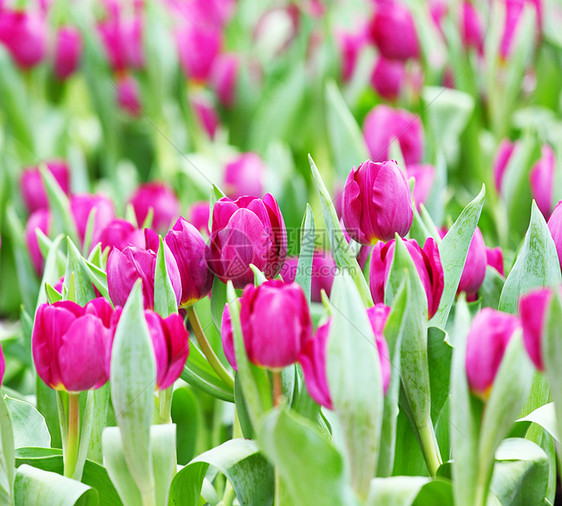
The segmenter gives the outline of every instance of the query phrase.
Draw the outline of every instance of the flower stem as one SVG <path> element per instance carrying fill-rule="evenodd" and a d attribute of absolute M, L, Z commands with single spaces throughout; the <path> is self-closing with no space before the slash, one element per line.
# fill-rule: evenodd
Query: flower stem
<path fill-rule="evenodd" d="M 282 388 L 282 379 L 280 371 L 272 371 L 273 387 L 273 403 L 275 407 L 279 406 L 281 399 L 283 395 Z"/>
<path fill-rule="evenodd" d="M 190 322 L 197 340 L 202 352 L 205 356 L 211 366 L 217 374 L 230 388 L 234 388 L 234 381 L 232 377 L 218 358 L 210 345 L 208 340 L 201 326 L 193 305 L 186 308 L 187 316 Z"/>
<path fill-rule="evenodd" d="M 79 395 L 78 393 L 68 393 L 68 420 L 66 444 L 64 450 L 64 476 L 72 478 L 74 475 L 76 468 L 79 447 L 80 435 L 80 418 Z"/>
<path fill-rule="evenodd" d="M 423 426 L 419 428 L 419 435 L 426 464 L 429 472 L 432 477 L 435 477 L 438 469 L 442 463 L 441 457 L 432 424 L 430 421 Z"/>
<path fill-rule="evenodd" d="M 164 424 L 172 423 L 171 414 L 171 407 L 173 390 L 173 386 L 171 386 L 164 390 L 159 391 L 159 423 Z"/>

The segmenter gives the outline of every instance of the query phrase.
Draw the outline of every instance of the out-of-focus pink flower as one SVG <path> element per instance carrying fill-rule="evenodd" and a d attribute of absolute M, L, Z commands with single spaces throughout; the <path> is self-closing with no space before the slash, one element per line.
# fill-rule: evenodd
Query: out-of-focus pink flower
<path fill-rule="evenodd" d="M 66 79 L 75 72 L 80 62 L 82 51 L 82 38 L 81 33 L 77 28 L 70 26 L 65 26 L 59 29 L 56 38 L 54 54 L 54 72 L 56 77 L 60 80 Z"/>
<path fill-rule="evenodd" d="M 121 109 L 134 117 L 140 116 L 142 109 L 142 105 L 140 99 L 140 89 L 137 81 L 131 74 L 123 74 L 117 78 L 116 86 L 117 102 Z"/>
<path fill-rule="evenodd" d="M 413 193 L 413 197 L 417 208 L 419 211 L 420 204 L 425 203 L 431 192 L 435 178 L 435 169 L 432 165 L 426 164 L 412 164 L 406 167 L 406 171 L 408 179 L 413 178 L 415 179 L 415 183 Z"/>
<path fill-rule="evenodd" d="M 403 62 L 396 60 L 390 60 L 380 56 L 377 61 L 371 76 L 371 84 L 380 96 L 388 100 L 394 100 L 398 98 L 403 87 L 406 77 L 406 68 Z"/>
<path fill-rule="evenodd" d="M 490 248 L 486 247 L 487 264 L 497 270 L 498 273 L 503 276 L 505 275 L 504 266 L 503 253 L 500 247 Z"/>
<path fill-rule="evenodd" d="M 473 48 L 481 52 L 483 51 L 483 30 L 481 21 L 478 13 L 475 7 L 470 1 L 464 0 L 462 4 L 460 17 L 461 35 L 463 43 L 466 48 Z"/>
<path fill-rule="evenodd" d="M 476 294 L 480 288 L 484 280 L 486 272 L 487 260 L 486 248 L 482 234 L 478 226 L 475 231 L 469 247 L 466 260 L 458 286 L 457 293 L 464 292 L 470 295 Z"/>
<path fill-rule="evenodd" d="M 100 234 L 99 239 L 101 243 L 102 250 L 108 247 L 112 249 L 114 247 L 121 250 L 128 246 L 135 246 L 139 248 L 144 247 L 145 243 L 144 234 L 142 229 L 137 228 L 129 222 L 123 219 L 114 219 L 106 225 Z"/>
<path fill-rule="evenodd" d="M 405 110 L 392 108 L 386 105 L 381 104 L 372 109 L 366 117 L 363 126 L 363 134 L 370 154 L 371 160 L 376 162 L 388 160 L 390 144 L 394 138 L 398 139 L 406 165 L 420 163 L 423 154 L 424 140 L 423 127 L 419 117 Z"/>
<path fill-rule="evenodd" d="M 514 150 L 518 146 L 518 141 L 510 142 L 508 138 L 501 141 L 501 142 L 494 158 L 493 165 L 494 182 L 495 182 L 496 189 L 500 195 L 502 191 L 503 177 L 506 169 Z"/>
<path fill-rule="evenodd" d="M 130 199 L 130 203 L 133 207 L 139 228 L 143 225 L 151 208 L 153 212 L 152 227 L 159 232 L 166 232 L 175 219 L 179 218 L 180 212 L 180 204 L 173 190 L 169 185 L 159 182 L 150 182 L 142 185 L 138 188 Z"/>
<path fill-rule="evenodd" d="M 540 288 L 522 296 L 519 302 L 519 313 L 523 329 L 523 341 L 529 356 L 536 367 L 540 371 L 544 370 L 544 366 L 542 350 L 542 340 L 543 336 L 546 311 L 552 299 L 553 295 L 552 289 L 546 288 Z"/>
<path fill-rule="evenodd" d="M 515 43 L 515 38 L 525 5 L 533 7 L 535 10 L 537 33 L 540 34 L 542 30 L 543 14 L 542 0 L 503 0 L 505 7 L 505 22 L 504 29 L 500 45 L 500 57 L 505 60 L 511 56 Z"/>
<path fill-rule="evenodd" d="M 224 187 L 226 195 L 230 198 L 235 199 L 245 195 L 255 197 L 262 197 L 264 189 L 263 186 L 263 181 L 265 174 L 265 166 L 260 156 L 253 152 L 249 152 L 241 155 L 231 162 L 226 165 L 224 175 Z"/>
<path fill-rule="evenodd" d="M 25 240 L 31 259 L 34 268 L 38 276 L 41 277 L 44 263 L 36 233 L 37 228 L 48 237 L 51 224 L 51 215 L 49 209 L 37 209 L 29 218 L 26 225 L 24 234 Z"/>
<path fill-rule="evenodd" d="M 89 219 L 91 212 L 95 213 L 94 223 L 91 241 L 92 246 L 96 245 L 100 240 L 100 236 L 103 230 L 115 217 L 115 211 L 113 203 L 108 197 L 100 194 L 77 194 L 70 197 L 70 205 L 80 241 L 84 242 Z"/>
<path fill-rule="evenodd" d="M 556 206 L 551 215 L 548 221 L 548 227 L 555 244 L 559 260 L 562 268 L 562 200 Z"/>
<path fill-rule="evenodd" d="M 364 29 L 358 29 L 353 32 L 341 32 L 337 34 L 337 39 L 341 55 L 342 77 L 343 81 L 346 82 L 350 81 L 354 74 L 359 56 L 367 41 L 365 36 Z"/>
<path fill-rule="evenodd" d="M 47 30 L 44 18 L 38 13 L 18 10 L 0 9 L 0 42 L 7 48 L 17 65 L 24 69 L 29 69 L 37 65 L 44 59 L 46 52 L 46 34 Z"/>
<path fill-rule="evenodd" d="M 209 137 L 209 138 L 213 139 L 220 122 L 217 112 L 212 103 L 201 96 L 190 96 L 190 101 L 199 122 Z"/>
<path fill-rule="evenodd" d="M 530 175 L 530 182 L 532 194 L 539 208 L 545 219 L 549 218 L 553 205 L 553 195 L 555 168 L 556 163 L 555 154 L 550 145 L 544 144 L 541 150 L 541 157 L 532 168 Z"/>
<path fill-rule="evenodd" d="M 197 202 L 191 205 L 188 215 L 189 215 L 189 220 L 195 227 L 199 232 L 204 233 L 208 236 L 210 236 L 209 224 L 210 214 L 210 205 L 208 201 L 200 201 L 202 202 Z"/>
<path fill-rule="evenodd" d="M 47 208 L 49 205 L 47 194 L 42 179 L 40 171 L 37 167 L 32 167 L 24 169 L 21 178 L 21 186 L 23 199 L 29 212 L 32 213 L 38 209 Z M 64 193 L 68 195 L 70 190 L 70 171 L 68 166 L 64 160 L 53 160 L 45 163 L 48 170 L 52 174 Z"/>
<path fill-rule="evenodd" d="M 235 101 L 237 82 L 239 63 L 238 57 L 233 53 L 223 53 L 216 58 L 212 67 L 210 79 L 211 85 L 215 92 L 221 104 L 225 107 L 231 107 Z"/>
<path fill-rule="evenodd" d="M 287 6 L 275 7 L 267 10 L 259 19 L 256 24 L 253 36 L 254 46 L 264 50 L 271 57 L 278 57 L 288 49 L 298 33 L 300 21 L 300 12 L 298 7 L 294 3 Z"/>
<path fill-rule="evenodd" d="M 213 27 L 195 24 L 185 23 L 175 31 L 175 35 L 176 43 L 179 55 L 180 64 L 186 76 L 198 82 L 205 82 L 209 79 L 212 67 L 215 60 L 219 55 L 222 43 L 222 35 L 220 29 Z"/>

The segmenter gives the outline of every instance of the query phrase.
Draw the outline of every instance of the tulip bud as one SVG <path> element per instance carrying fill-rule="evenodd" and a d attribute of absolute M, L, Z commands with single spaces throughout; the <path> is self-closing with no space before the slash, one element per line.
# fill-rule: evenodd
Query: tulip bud
<path fill-rule="evenodd" d="M 234 104 L 236 92 L 237 80 L 239 63 L 238 58 L 235 54 L 225 53 L 217 57 L 213 64 L 210 80 L 211 80 L 211 85 L 215 92 L 221 104 L 225 107 L 230 108 Z"/>
<path fill-rule="evenodd" d="M 533 197 L 536 201 L 538 208 L 546 219 L 548 219 L 553 205 L 553 193 L 556 161 L 554 152 L 550 146 L 546 144 L 541 148 L 541 157 L 532 168 L 530 175 L 530 184 Z"/>
<path fill-rule="evenodd" d="M 138 248 L 143 248 L 145 244 L 144 234 L 142 230 L 134 227 L 130 222 L 122 219 L 114 219 L 102 230 L 99 236 L 102 250 L 108 247 L 111 249 L 116 248 L 121 250 L 128 246 L 134 246 Z"/>
<path fill-rule="evenodd" d="M 505 275 L 504 268 L 503 252 L 500 247 L 490 248 L 486 247 L 487 264 L 497 270 L 498 273 L 503 276 Z"/>
<path fill-rule="evenodd" d="M 210 76 L 213 63 L 220 53 L 222 42 L 221 30 L 216 27 L 185 23 L 183 26 L 176 30 L 175 37 L 181 67 L 186 76 L 198 82 L 206 82 Z"/>
<path fill-rule="evenodd" d="M 315 337 L 304 345 L 303 350 L 299 357 L 299 362 L 303 369 L 307 389 L 311 397 L 319 404 L 329 409 L 333 409 L 327 378 L 327 366 L 326 355 L 327 343 L 331 322 L 331 318 L 328 322 L 318 327 Z M 379 357 L 383 387 L 383 392 L 385 396 L 390 382 L 391 369 L 388 346 L 384 337 L 383 331 L 391 308 L 382 304 L 377 304 L 366 311 L 375 337 L 375 342 Z"/>
<path fill-rule="evenodd" d="M 537 31 L 540 35 L 542 28 L 542 0 L 504 0 L 505 10 L 505 23 L 500 45 L 500 57 L 505 60 L 511 56 L 515 41 L 515 35 L 517 32 L 519 23 L 521 19 L 525 5 L 531 5 L 535 10 Z"/>
<path fill-rule="evenodd" d="M 115 323 L 111 306 L 104 298 L 97 298 L 82 307 L 70 301 L 60 301 L 51 305 L 43 304 L 38 307 L 32 335 L 32 354 L 37 373 L 48 386 L 54 389 L 75 392 L 99 388 L 105 384 L 109 378 L 110 353 L 115 329 Z"/>
<path fill-rule="evenodd" d="M 555 244 L 557 252 L 561 267 L 562 269 L 562 200 L 556 206 L 553 211 L 548 221 L 548 227 Z"/>
<path fill-rule="evenodd" d="M 542 339 L 545 321 L 546 311 L 553 297 L 553 293 L 551 289 L 547 288 L 540 288 L 522 296 L 519 301 L 519 313 L 523 330 L 523 341 L 528 354 L 534 364 L 538 370 L 543 371 L 544 365 L 542 355 Z"/>
<path fill-rule="evenodd" d="M 182 372 L 188 357 L 189 351 L 189 335 L 184 325 L 182 318 L 177 314 L 173 314 L 165 318 L 150 310 L 145 310 L 145 316 L 154 349 L 156 366 L 156 389 L 161 390 L 169 388 L 178 379 Z"/>
<path fill-rule="evenodd" d="M 56 77 L 60 80 L 64 80 L 74 73 L 80 62 L 82 51 L 82 39 L 80 31 L 74 27 L 66 26 L 59 29 L 56 39 L 54 54 L 54 72 Z"/>
<path fill-rule="evenodd" d="M 116 88 L 117 102 L 120 108 L 125 112 L 134 117 L 140 116 L 142 110 L 142 106 L 140 100 L 140 90 L 136 80 L 132 75 L 126 74 L 117 78 Z"/>
<path fill-rule="evenodd" d="M 51 215 L 48 209 L 37 209 L 29 218 L 26 225 L 24 234 L 25 240 L 34 269 L 38 276 L 41 277 L 43 270 L 44 263 L 36 233 L 37 229 L 41 230 L 44 234 L 48 236 L 51 224 Z"/>
<path fill-rule="evenodd" d="M 364 31 L 360 29 L 350 33 L 344 33 L 344 32 L 337 34 L 337 40 L 340 50 L 342 62 L 342 80 L 345 82 L 349 82 L 353 77 L 357 64 L 359 56 L 362 50 L 366 45 L 366 41 Z"/>
<path fill-rule="evenodd" d="M 206 243 L 197 229 L 181 216 L 172 229 L 165 237 L 164 242 L 170 250 L 177 264 L 181 280 L 181 293 L 180 306 L 189 306 L 208 294 L 212 288 L 213 274 L 209 271 L 205 258 Z M 147 246 L 157 252 L 159 245 L 159 238 L 147 230 Z"/>
<path fill-rule="evenodd" d="M 485 400 L 489 397 L 491 388 L 509 342 L 515 332 L 520 326 L 520 320 L 515 316 L 489 308 L 484 308 L 477 313 L 473 320 L 467 337 L 466 360 L 466 370 L 469 387 L 477 395 Z"/>
<path fill-rule="evenodd" d="M 394 161 L 389 161 L 382 163 L 375 163 L 368 160 L 349 173 L 344 189 L 343 202 L 343 220 L 348 233 L 353 239 L 362 244 L 373 244 L 380 240 L 387 241 L 393 238 L 397 232 L 400 236 L 405 236 L 411 227 L 413 216 L 412 201 L 409 186 L 403 173 Z"/>
<path fill-rule="evenodd" d="M 130 203 L 133 207 L 138 225 L 142 227 L 151 208 L 153 212 L 152 227 L 159 232 L 166 232 L 170 226 L 180 215 L 180 204 L 172 188 L 164 183 L 152 182 L 141 185 L 136 191 L 130 200 Z"/>
<path fill-rule="evenodd" d="M 197 230 L 203 234 L 210 236 L 209 226 L 210 212 L 210 205 L 208 201 L 200 201 L 202 202 L 197 202 L 191 205 L 189 209 L 189 214 L 190 222 L 194 225 Z"/>
<path fill-rule="evenodd" d="M 0 43 L 4 44 L 10 53 L 16 64 L 23 69 L 29 69 L 40 63 L 44 58 L 46 51 L 46 29 L 45 20 L 39 15 L 31 12 L 6 10 L 0 10 Z"/>
<path fill-rule="evenodd" d="M 502 192 L 503 177 L 508 164 L 514 150 L 519 145 L 517 141 L 511 143 L 508 139 L 504 139 L 500 144 L 494 158 L 493 165 L 494 180 L 497 192 L 501 194 Z"/>
<path fill-rule="evenodd" d="M 458 288 L 456 293 L 464 292 L 469 295 L 473 295 L 477 293 L 481 286 L 484 280 L 486 272 L 487 259 L 486 248 L 482 234 L 479 228 L 476 228 L 468 250 L 466 261 L 462 273 Z"/>
<path fill-rule="evenodd" d="M 483 31 L 481 22 L 477 11 L 471 2 L 465 0 L 462 4 L 461 17 L 461 35 L 463 43 L 466 48 L 473 48 L 482 53 L 483 49 Z"/>
<path fill-rule="evenodd" d="M 215 108 L 211 101 L 208 100 L 205 96 L 197 95 L 190 96 L 191 105 L 197 117 L 199 123 L 211 140 L 214 139 L 217 130 L 220 124 L 219 117 Z"/>
<path fill-rule="evenodd" d="M 99 241 L 101 233 L 106 226 L 115 218 L 115 212 L 113 202 L 106 196 L 99 194 L 78 194 L 72 196 L 70 200 L 70 206 L 76 225 L 80 241 L 84 243 L 89 218 L 91 213 L 95 212 L 94 222 L 91 245 L 96 245 Z"/>
<path fill-rule="evenodd" d="M 233 201 L 227 198 L 221 198 L 213 207 L 211 238 L 210 245 L 206 253 L 207 263 L 211 271 L 223 282 L 231 280 L 236 288 L 242 288 L 247 284 L 253 282 L 254 275 L 249 266 L 253 264 L 265 274 L 266 278 L 272 279 L 279 273 L 286 257 L 287 245 L 284 221 L 276 201 L 272 195 L 267 194 L 261 199 L 245 196 Z"/>
<path fill-rule="evenodd" d="M 420 204 L 425 203 L 431 192 L 435 178 L 435 169 L 432 165 L 426 164 L 423 165 L 419 164 L 410 164 L 406 169 L 407 179 L 414 178 L 415 182 L 413 193 L 413 197 L 417 208 L 419 211 Z"/>
<path fill-rule="evenodd" d="M 369 30 L 371 39 L 385 58 L 393 60 L 405 60 L 418 58 L 420 53 L 418 39 L 415 24 L 412 16 L 408 8 L 399 3 L 388 3 L 384 2 L 377 5 L 375 13 L 370 25 Z"/>
<path fill-rule="evenodd" d="M 406 68 L 403 62 L 395 60 L 389 60 L 380 56 L 377 61 L 370 79 L 371 84 L 378 94 L 385 99 L 393 101 L 397 99 L 403 87 L 406 77 Z"/>
<path fill-rule="evenodd" d="M 240 155 L 238 158 L 226 165 L 224 176 L 224 186 L 226 195 L 233 199 L 243 196 L 262 197 L 263 193 L 263 181 L 265 174 L 265 167 L 263 162 L 257 154 L 251 152 Z"/>
<path fill-rule="evenodd" d="M 45 189 L 39 169 L 35 167 L 31 167 L 23 170 L 21 178 L 21 189 L 24 202 L 29 212 L 32 213 L 36 210 L 49 207 L 48 197 Z M 64 193 L 68 195 L 70 190 L 70 173 L 68 165 L 63 160 L 54 160 L 46 162 L 47 169 L 52 175 Z"/>
<path fill-rule="evenodd" d="M 363 124 L 363 133 L 370 155 L 371 160 L 378 162 L 388 160 L 390 144 L 394 138 L 398 140 L 406 165 L 419 163 L 422 159 L 424 138 L 422 124 L 419 117 L 407 111 L 399 109 L 393 109 L 386 105 L 381 104 L 372 109 L 367 115 Z"/>
<path fill-rule="evenodd" d="M 428 238 L 422 250 L 415 240 L 404 240 L 404 244 L 411 256 L 425 291 L 428 304 L 428 318 L 433 317 L 439 306 L 444 287 L 444 275 L 437 244 L 433 238 Z M 379 303 L 384 302 L 384 292 L 391 266 L 395 248 L 395 240 L 385 243 L 378 243 L 374 246 L 371 257 L 370 276 L 370 287 L 374 302 Z"/>
<path fill-rule="evenodd" d="M 107 278 L 109 295 L 113 303 L 117 306 L 124 306 L 135 283 L 138 279 L 142 280 L 143 299 L 145 308 L 154 309 L 154 283 L 156 264 L 156 253 L 150 250 L 129 246 L 121 251 L 115 248 L 110 252 L 107 263 Z M 181 299 L 181 280 L 177 264 L 167 246 L 165 246 L 165 256 L 167 269 L 178 304 Z"/>
<path fill-rule="evenodd" d="M 312 325 L 308 305 L 302 288 L 296 283 L 286 284 L 279 280 L 265 281 L 261 286 L 247 285 L 240 299 L 240 320 L 247 357 L 253 364 L 270 369 L 281 369 L 290 365 L 296 361 L 304 346 L 312 337 Z M 221 334 L 226 357 L 231 365 L 236 369 L 232 331 L 228 304 L 223 313 Z"/>

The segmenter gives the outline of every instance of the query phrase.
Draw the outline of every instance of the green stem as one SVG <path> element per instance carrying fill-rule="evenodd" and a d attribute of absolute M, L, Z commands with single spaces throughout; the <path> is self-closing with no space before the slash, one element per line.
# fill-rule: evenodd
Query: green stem
<path fill-rule="evenodd" d="M 280 405 L 283 394 L 282 389 L 282 379 L 280 371 L 273 371 L 272 375 L 273 377 L 273 403 L 275 407 Z"/>
<path fill-rule="evenodd" d="M 430 421 L 423 426 L 419 428 L 419 436 L 424 456 L 428 470 L 431 476 L 435 477 L 438 469 L 441 465 L 442 461 L 434 430 Z"/>
<path fill-rule="evenodd" d="M 224 381 L 226 385 L 233 389 L 234 385 L 234 381 L 232 377 L 218 358 L 212 348 L 203 330 L 199 321 L 193 305 L 186 308 L 187 316 L 190 322 L 197 340 L 202 352 L 205 356 L 212 367 L 220 378 Z"/>
<path fill-rule="evenodd" d="M 159 423 L 163 424 L 167 424 L 172 423 L 171 414 L 171 406 L 172 402 L 173 386 L 170 386 L 169 388 L 159 391 Z"/>
<path fill-rule="evenodd" d="M 79 447 L 80 433 L 80 418 L 79 395 L 78 393 L 69 393 L 68 398 L 68 420 L 66 444 L 64 450 L 64 476 L 73 478 L 75 472 L 77 461 Z"/>

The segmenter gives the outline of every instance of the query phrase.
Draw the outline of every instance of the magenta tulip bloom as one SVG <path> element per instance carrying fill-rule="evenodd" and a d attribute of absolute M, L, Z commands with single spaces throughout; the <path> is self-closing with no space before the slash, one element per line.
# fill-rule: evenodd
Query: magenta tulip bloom
<path fill-rule="evenodd" d="M 143 225 L 151 207 L 153 211 L 152 228 L 161 233 L 168 231 L 170 226 L 180 215 L 180 204 L 172 188 L 164 183 L 152 182 L 141 185 L 136 191 L 130 200 L 135 212 L 135 214 L 139 227 Z"/>
<path fill-rule="evenodd" d="M 487 260 L 486 248 L 482 234 L 479 228 L 476 228 L 468 250 L 466 261 L 462 273 L 458 288 L 456 293 L 464 292 L 470 295 L 476 294 L 480 288 L 484 280 L 486 272 Z"/>
<path fill-rule="evenodd" d="M 559 260 L 562 268 L 562 200 L 556 206 L 553 211 L 548 221 L 548 227 L 555 244 Z"/>
<path fill-rule="evenodd" d="M 329 409 L 333 409 L 332 401 L 328 385 L 326 367 L 327 367 L 326 356 L 327 342 L 331 323 L 331 319 L 326 323 L 318 327 L 314 339 L 308 341 L 305 345 L 302 352 L 299 356 L 299 362 L 303 369 L 306 385 L 310 396 L 319 404 Z M 373 307 L 369 308 L 367 312 L 375 338 L 375 342 L 379 356 L 383 386 L 383 392 L 385 396 L 390 382 L 391 372 L 391 367 L 388 347 L 383 332 L 391 308 L 382 304 L 377 304 Z"/>
<path fill-rule="evenodd" d="M 240 318 L 247 357 L 253 364 L 267 368 L 277 370 L 290 365 L 296 361 L 304 346 L 312 337 L 312 325 L 307 302 L 302 288 L 296 283 L 286 284 L 279 280 L 270 280 L 257 287 L 249 285 L 245 288 L 240 301 Z M 236 369 L 232 331 L 228 307 L 226 305 L 222 321 L 222 338 L 226 356 L 232 366 Z"/>
<path fill-rule="evenodd" d="M 49 207 L 49 202 L 39 169 L 35 167 L 24 169 L 21 178 L 21 189 L 24 202 L 29 212 L 32 213 L 36 210 Z M 53 176 L 65 194 L 69 195 L 70 189 L 70 171 L 68 166 L 65 161 L 59 160 L 52 160 L 45 163 L 48 170 Z"/>
<path fill-rule="evenodd" d="M 210 205 L 208 201 L 201 201 L 199 202 L 193 203 L 189 209 L 189 221 L 194 225 L 197 230 L 203 234 L 210 236 L 209 224 L 210 216 Z"/>
<path fill-rule="evenodd" d="M 206 254 L 209 269 L 223 282 L 231 280 L 236 288 L 242 288 L 247 284 L 253 282 L 253 273 L 249 266 L 253 264 L 265 274 L 266 278 L 272 279 L 279 273 L 286 258 L 287 246 L 285 225 L 277 203 L 271 194 L 267 194 L 261 199 L 245 196 L 233 201 L 227 198 L 222 198 L 214 205 L 212 219 L 211 242 Z"/>
<path fill-rule="evenodd" d="M 444 274 L 436 241 L 432 238 L 427 238 L 422 250 L 415 240 L 404 240 L 405 245 L 412 258 L 426 293 L 428 305 L 428 318 L 432 317 L 438 309 L 444 287 Z M 374 246 L 371 257 L 370 278 L 370 287 L 374 302 L 379 303 L 384 302 L 384 295 L 386 283 L 390 270 L 395 248 L 395 241 L 393 240 L 384 244 L 380 242 Z"/>
<path fill-rule="evenodd" d="M 265 175 L 265 166 L 261 158 L 255 153 L 250 152 L 241 155 L 233 161 L 227 164 L 225 168 L 224 181 L 225 194 L 230 198 L 235 199 L 242 196 L 261 197 L 263 194 L 263 182 Z"/>
<path fill-rule="evenodd" d="M 135 283 L 138 279 L 142 280 L 143 299 L 145 308 L 154 309 L 154 283 L 156 264 L 156 255 L 155 251 L 128 246 L 121 251 L 114 248 L 109 255 L 107 263 L 107 276 L 109 296 L 116 306 L 124 306 Z M 168 247 L 166 246 L 165 256 L 168 273 L 179 305 L 181 298 L 181 280 L 177 264 Z"/>
<path fill-rule="evenodd" d="M 364 30 L 359 29 L 351 33 L 343 32 L 337 33 L 337 40 L 341 55 L 341 70 L 342 80 L 346 82 L 350 81 L 354 74 L 357 64 L 359 56 L 362 50 L 366 45 L 366 40 Z"/>
<path fill-rule="evenodd" d="M 553 204 L 553 193 L 556 161 L 554 152 L 550 146 L 546 144 L 541 148 L 541 157 L 532 168 L 530 175 L 530 184 L 533 197 L 536 201 L 538 207 L 545 219 L 549 219 Z"/>
<path fill-rule="evenodd" d="M 217 130 L 220 124 L 219 116 L 212 102 L 204 96 L 193 95 L 190 98 L 191 105 L 197 117 L 199 123 L 210 139 L 214 139 Z"/>
<path fill-rule="evenodd" d="M 413 196 L 417 208 L 419 211 L 420 204 L 425 203 L 431 192 L 435 178 L 435 169 L 432 165 L 426 164 L 413 164 L 406 167 L 407 178 L 409 179 L 413 177 L 415 181 Z"/>
<path fill-rule="evenodd" d="M 234 54 L 230 53 L 223 53 L 217 57 L 213 64 L 210 79 L 211 85 L 221 103 L 224 107 L 231 108 L 235 101 L 238 73 L 239 63 L 238 57 Z"/>
<path fill-rule="evenodd" d="M 393 2 L 389 3 L 385 2 L 381 2 L 377 4 L 374 16 L 369 27 L 370 37 L 381 53 L 387 59 L 404 61 L 412 58 L 415 59 L 419 57 L 419 44 L 414 20 L 408 8 L 401 4 Z"/>
<path fill-rule="evenodd" d="M 115 329 L 112 307 L 104 298 L 97 298 L 82 307 L 70 301 L 61 301 L 51 305 L 45 304 L 40 305 L 36 314 L 32 337 L 32 352 L 37 373 L 48 386 L 54 389 L 75 392 L 99 388 L 109 380 L 110 353 Z"/>
<path fill-rule="evenodd" d="M 198 82 L 205 82 L 209 79 L 214 61 L 219 55 L 222 44 L 222 38 L 221 31 L 218 27 L 197 25 L 196 23 L 190 24 L 186 23 L 176 31 L 175 36 L 179 57 L 181 67 L 186 76 Z"/>
<path fill-rule="evenodd" d="M 189 335 L 184 325 L 182 318 L 177 314 L 173 314 L 165 318 L 150 310 L 145 310 L 145 316 L 154 349 L 156 366 L 156 387 L 159 391 L 170 387 L 180 376 L 188 357 L 189 351 Z"/>
<path fill-rule="evenodd" d="M 64 80 L 74 73 L 79 65 L 82 52 L 82 39 L 80 31 L 76 28 L 71 26 L 65 26 L 60 28 L 56 36 L 54 60 L 54 72 L 56 77 L 60 80 Z"/>
<path fill-rule="evenodd" d="M 505 20 L 504 29 L 500 45 L 500 57 L 505 60 L 510 57 L 516 41 L 515 37 L 517 33 L 519 23 L 521 20 L 525 4 L 535 8 L 537 33 L 541 34 L 542 24 L 542 0 L 503 0 L 505 7 Z"/>
<path fill-rule="evenodd" d="M 373 87 L 380 96 L 387 100 L 396 100 L 400 94 L 406 79 L 406 68 L 403 62 L 396 60 L 390 60 L 380 56 L 377 61 L 372 74 L 370 82 Z"/>
<path fill-rule="evenodd" d="M 108 247 L 111 249 L 116 248 L 121 250 L 128 246 L 134 246 L 138 248 L 143 248 L 145 245 L 144 233 L 142 229 L 135 228 L 133 224 L 123 219 L 114 219 L 102 230 L 99 236 L 99 240 L 101 243 L 102 250 Z"/>
<path fill-rule="evenodd" d="M 170 250 L 177 264 L 181 280 L 182 292 L 180 302 L 180 306 L 189 306 L 208 294 L 211 290 L 213 275 L 207 266 L 205 257 L 206 243 L 199 231 L 181 216 L 165 237 L 164 242 Z M 159 244 L 158 236 L 153 232 L 146 229 L 146 239 L 147 247 L 158 252 Z"/>
<path fill-rule="evenodd" d="M 116 93 L 117 103 L 121 109 L 133 117 L 139 117 L 142 111 L 142 106 L 140 96 L 140 91 L 138 83 L 132 75 L 128 74 L 124 74 L 119 76 L 116 83 Z"/>
<path fill-rule="evenodd" d="M 534 364 L 538 370 L 543 371 L 544 367 L 542 348 L 542 339 L 545 321 L 546 311 L 553 297 L 553 293 L 551 289 L 547 288 L 540 288 L 522 296 L 519 301 L 519 313 L 523 330 L 523 341 L 528 354 Z"/>
<path fill-rule="evenodd" d="M 46 235 L 48 236 L 49 234 L 51 223 L 51 215 L 48 209 L 37 209 L 29 218 L 26 225 L 24 234 L 25 240 L 31 259 L 34 268 L 38 276 L 41 277 L 43 271 L 44 263 L 43 257 L 39 246 L 39 242 L 37 238 L 36 231 L 38 229 Z"/>
<path fill-rule="evenodd" d="M 504 139 L 500 144 L 494 158 L 493 165 L 494 180 L 497 192 L 501 194 L 504 173 L 515 148 L 517 147 L 517 141 L 511 143 L 508 139 Z"/>
<path fill-rule="evenodd" d="M 113 203 L 108 197 L 100 194 L 77 194 L 70 197 L 70 206 L 76 225 L 80 241 L 84 243 L 87 226 L 91 212 L 95 212 L 94 223 L 91 245 L 94 246 L 99 242 L 101 232 L 115 217 L 115 211 Z"/>
<path fill-rule="evenodd" d="M 497 270 L 498 273 L 503 276 L 505 275 L 504 268 L 503 252 L 500 247 L 490 248 L 486 247 L 487 264 Z"/>
<path fill-rule="evenodd" d="M 348 233 L 353 239 L 362 244 L 373 244 L 380 240 L 387 241 L 393 238 L 397 232 L 401 237 L 407 234 L 411 226 L 413 218 L 413 212 L 411 196 L 409 186 L 403 173 L 394 161 L 389 161 L 382 163 L 375 163 L 369 160 L 360 165 L 357 169 L 353 168 L 348 176 L 344 189 L 342 214 L 344 223 Z"/>
<path fill-rule="evenodd" d="M 18 66 L 23 69 L 29 69 L 37 65 L 44 59 L 46 52 L 46 36 L 47 32 L 44 18 L 37 13 L 4 9 L 0 9 L 0 43 L 4 45 L 10 53 L 13 59 Z"/>
<path fill-rule="evenodd" d="M 484 308 L 477 313 L 473 320 L 467 337 L 466 360 L 466 370 L 469 387 L 477 395 L 485 400 L 489 397 L 492 386 L 507 347 L 515 331 L 520 328 L 520 320 L 515 316 L 489 308 Z"/>
<path fill-rule="evenodd" d="M 393 139 L 397 137 L 406 165 L 420 163 L 423 153 L 424 136 L 423 131 L 423 126 L 419 117 L 407 111 L 400 109 L 393 109 L 386 105 L 381 104 L 372 109 L 366 117 L 363 126 L 363 133 L 372 161 L 379 162 L 388 160 L 390 146 Z"/>
<path fill-rule="evenodd" d="M 482 53 L 483 49 L 483 30 L 481 21 L 477 11 L 471 2 L 466 0 L 462 2 L 461 19 L 461 35 L 463 43 L 466 48 L 472 48 Z"/>

